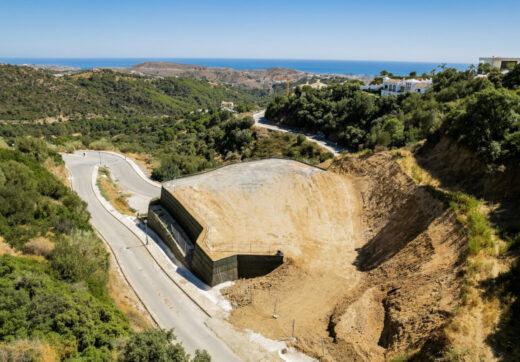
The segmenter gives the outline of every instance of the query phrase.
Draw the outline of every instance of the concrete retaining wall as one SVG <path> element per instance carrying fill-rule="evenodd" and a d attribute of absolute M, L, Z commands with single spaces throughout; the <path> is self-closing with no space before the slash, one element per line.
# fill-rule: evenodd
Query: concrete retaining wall
<path fill-rule="evenodd" d="M 226 281 L 235 280 L 239 278 L 250 278 L 260 276 L 267 274 L 275 269 L 283 263 L 283 254 L 269 255 L 246 255 L 240 254 L 231 256 L 213 261 L 199 245 L 196 245 L 192 265 L 193 270 L 206 284 L 213 286 Z"/>
<path fill-rule="evenodd" d="M 275 255 L 242 255 L 244 254 L 237 255 L 238 278 L 250 278 L 268 274 L 282 264 L 283 264 L 283 253 L 280 252 Z"/>
<path fill-rule="evenodd" d="M 197 243 L 194 251 L 192 265 L 193 272 L 207 284 L 211 286 L 230 280 L 236 280 L 238 277 L 238 265 L 236 255 L 231 256 L 214 261 L 207 254 Z"/>
<path fill-rule="evenodd" d="M 200 245 L 203 243 L 206 235 L 207 229 L 204 225 L 195 215 L 190 209 L 163 187 L 161 191 L 160 203 L 170 214 L 184 230 L 195 246 L 194 249 L 190 267 L 195 274 L 208 285 L 212 286 L 226 281 L 235 280 L 239 278 L 249 278 L 264 275 L 270 272 L 283 263 L 283 253 L 278 253 L 275 255 L 246 255 L 242 254 L 234 255 L 217 260 L 213 260 Z M 172 250 L 175 256 L 185 264 L 188 265 L 183 254 L 167 228 L 153 211 L 149 208 L 149 226 L 155 230 Z"/>
<path fill-rule="evenodd" d="M 148 226 L 154 230 L 161 238 L 170 249 L 176 258 L 180 261 L 187 267 L 189 267 L 186 262 L 184 254 L 181 250 L 179 245 L 175 241 L 171 233 L 168 229 L 166 225 L 161 221 L 159 215 L 149 206 L 148 212 L 148 216 L 147 220 L 148 222 Z M 154 202 L 159 204 L 159 200 L 155 200 L 150 203 L 150 206 L 152 206 Z"/>
<path fill-rule="evenodd" d="M 166 208 L 170 214 L 179 224 L 184 230 L 190 239 L 195 243 L 195 242 L 203 232 L 204 228 L 201 222 L 198 221 L 188 209 L 167 190 L 162 186 L 160 199 L 162 206 Z"/>

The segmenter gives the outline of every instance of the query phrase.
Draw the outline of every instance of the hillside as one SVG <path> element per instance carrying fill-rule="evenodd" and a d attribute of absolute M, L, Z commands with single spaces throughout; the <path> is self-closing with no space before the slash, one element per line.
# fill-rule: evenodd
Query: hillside
<path fill-rule="evenodd" d="M 0 120 L 53 120 L 80 117 L 121 117 L 138 115 L 145 116 L 180 116 L 187 112 L 199 109 L 211 109 L 218 108 L 222 100 L 231 101 L 240 104 L 259 104 L 269 95 L 268 91 L 245 89 L 232 89 L 228 87 L 210 84 L 206 81 L 183 78 L 150 78 L 104 70 L 97 72 L 88 71 L 61 77 L 57 77 L 48 72 L 22 66 L 0 65 Z"/>
<path fill-rule="evenodd" d="M 382 97 L 361 91 L 356 84 L 333 85 L 323 90 L 299 89 L 290 97 L 278 96 L 268 107 L 266 117 L 272 122 L 321 133 L 353 150 L 364 150 L 356 157 L 347 157 L 333 163 L 331 170 L 361 177 L 366 244 L 359 249 L 355 264 L 360 272 L 367 273 L 365 279 L 373 289 L 358 284 L 362 290 L 349 292 L 330 314 L 328 349 L 334 361 L 347 353 L 353 360 L 376 360 L 382 356 L 386 359 L 421 361 L 517 360 L 520 355 L 518 347 L 519 279 L 520 205 L 520 66 L 505 74 L 492 70 L 479 77 L 473 69 L 463 72 L 447 68 L 433 77 L 433 87 L 423 95 L 412 93 Z M 302 348 L 318 353 L 320 346 L 306 340 Z M 389 290 L 382 287 L 388 281 Z"/>
<path fill-rule="evenodd" d="M 115 269 L 103 242 L 99 238 L 89 223 L 90 215 L 84 202 L 47 169 L 56 170 L 63 166 L 62 157 L 40 140 L 26 139 L 19 142 L 13 150 L 0 147 L 0 288 L 0 361 L 59 361 L 63 360 L 86 361 L 133 360 L 127 356 L 147 354 L 150 348 L 158 358 L 175 355 L 178 361 L 191 361 L 180 344 L 172 344 L 174 337 L 171 331 L 150 330 L 150 324 L 139 320 L 140 315 L 131 307 L 126 284 L 112 275 Z M 195 357 L 198 362 L 209 361 L 208 354 L 198 351 Z"/>
<path fill-rule="evenodd" d="M 327 171 L 319 176 L 310 193 L 298 185 L 298 196 L 293 195 L 296 204 L 290 207 L 311 218 L 298 226 L 307 234 L 296 240 L 301 249 L 294 253 L 291 243 L 282 247 L 290 261 L 268 275 L 250 280 L 241 280 L 224 291 L 235 307 L 230 318 L 236 326 L 252 329 L 274 339 L 283 339 L 289 335 L 292 319 L 297 323 L 297 347 L 316 358 L 321 357 L 323 342 L 326 353 L 322 360 L 379 361 L 392 358 L 399 351 L 420 349 L 432 333 L 444 326 L 457 309 L 462 278 L 458 276 L 466 249 L 467 240 L 461 231 L 455 213 L 422 188 L 417 186 L 388 152 L 365 157 L 349 156 L 335 161 Z M 277 319 L 268 318 L 277 299 Z M 316 230 L 326 227 L 314 236 L 312 224 Z M 320 212 L 317 203 L 329 210 Z M 242 291 L 250 289 L 254 298 Z M 306 198 L 315 202 L 301 202 Z M 304 216 L 292 220 L 305 220 Z"/>
<path fill-rule="evenodd" d="M 124 72 L 144 74 L 152 76 L 173 77 L 187 77 L 200 80 L 204 79 L 208 81 L 223 84 L 260 89 L 266 88 L 270 88 L 278 81 L 284 81 L 287 77 L 293 81 L 297 81 L 306 77 L 306 73 L 291 69 L 279 68 L 273 68 L 254 70 L 237 70 L 229 68 L 212 67 L 166 62 L 146 62 L 127 68 L 113 68 Z"/>
<path fill-rule="evenodd" d="M 520 95 L 517 90 L 520 82 L 516 74 L 520 73 L 520 65 L 507 75 L 492 72 L 484 76 L 478 76 L 474 70 L 460 72 L 454 69 L 447 69 L 433 76 L 433 86 L 424 94 L 404 92 L 398 96 L 390 95 L 382 97 L 360 90 L 358 84 L 352 83 L 337 84 L 320 90 L 307 87 L 297 89 L 290 97 L 278 96 L 267 107 L 266 118 L 272 122 L 315 132 L 321 132 L 328 138 L 337 142 L 354 151 L 368 148 L 373 149 L 389 147 L 398 147 L 437 135 L 447 135 L 480 155 L 486 163 L 498 165 L 503 163 L 519 161 L 520 155 L 519 143 L 520 135 Z"/>

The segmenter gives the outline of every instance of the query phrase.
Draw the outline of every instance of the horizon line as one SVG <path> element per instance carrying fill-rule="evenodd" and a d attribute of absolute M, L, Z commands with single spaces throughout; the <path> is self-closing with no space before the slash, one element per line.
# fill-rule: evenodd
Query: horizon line
<path fill-rule="evenodd" d="M 60 57 L 30 56 L 10 56 L 6 57 L 0 57 L 0 59 L 8 60 L 9 59 L 35 59 L 33 60 L 42 59 L 52 60 L 67 59 L 96 59 L 100 60 L 121 59 L 157 60 L 180 59 L 197 59 L 220 60 L 262 60 L 295 61 L 342 61 L 377 62 L 413 63 L 438 63 L 439 65 L 444 63 L 449 64 L 478 64 L 478 62 L 458 61 L 440 61 L 432 60 L 428 61 L 424 60 L 389 60 L 359 59 L 333 59 L 311 58 L 260 58 L 238 57 L 152 57 L 154 56 L 146 57 L 98 57 L 93 57 L 89 56 L 85 57 L 70 57 L 64 56 Z"/>

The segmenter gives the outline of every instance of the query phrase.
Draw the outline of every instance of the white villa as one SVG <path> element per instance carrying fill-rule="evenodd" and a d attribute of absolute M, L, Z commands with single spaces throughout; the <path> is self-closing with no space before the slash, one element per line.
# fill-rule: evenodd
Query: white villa
<path fill-rule="evenodd" d="M 314 89 L 318 89 L 326 88 L 328 85 L 324 83 L 321 83 L 320 79 L 318 79 L 315 83 L 309 84 L 309 82 L 308 81 L 300 87 L 309 86 Z"/>
<path fill-rule="evenodd" d="M 422 94 L 426 92 L 427 89 L 431 87 L 432 83 L 432 79 L 394 79 L 387 77 L 385 77 L 381 86 L 381 96 L 383 96 L 391 94 L 398 95 L 404 92 L 417 92 Z"/>

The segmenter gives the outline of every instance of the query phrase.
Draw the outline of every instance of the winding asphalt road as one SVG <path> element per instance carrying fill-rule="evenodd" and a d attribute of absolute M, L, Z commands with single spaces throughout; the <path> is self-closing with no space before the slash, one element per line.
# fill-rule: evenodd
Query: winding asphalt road
<path fill-rule="evenodd" d="M 94 193 L 92 186 L 92 175 L 95 165 L 99 164 L 101 155 L 102 164 L 108 166 L 113 174 L 122 185 L 145 198 L 151 198 L 159 195 L 160 188 L 147 182 L 122 158 L 110 153 L 89 151 L 84 158 L 82 152 L 71 155 L 66 153 L 63 158 L 71 174 L 73 188 L 84 201 L 88 202 L 88 209 L 92 215 L 91 223 L 110 245 L 118 260 L 122 270 L 136 292 L 159 324 L 161 328 L 174 328 L 179 341 L 181 341 L 188 352 L 193 353 L 197 349 L 206 349 L 215 361 L 239 361 L 238 357 L 204 324 L 208 317 L 169 279 L 156 263 L 140 239 L 122 224 L 110 213 L 104 208 Z"/>
<path fill-rule="evenodd" d="M 338 156 L 342 152 L 346 150 L 337 144 L 322 137 L 320 137 L 314 134 L 307 133 L 303 133 L 298 130 L 276 125 L 271 123 L 266 120 L 265 115 L 265 109 L 259 112 L 254 114 L 253 116 L 256 126 L 261 127 L 272 130 L 283 132 L 287 132 L 295 134 L 304 134 L 310 140 L 316 143 L 334 154 L 334 156 Z"/>

